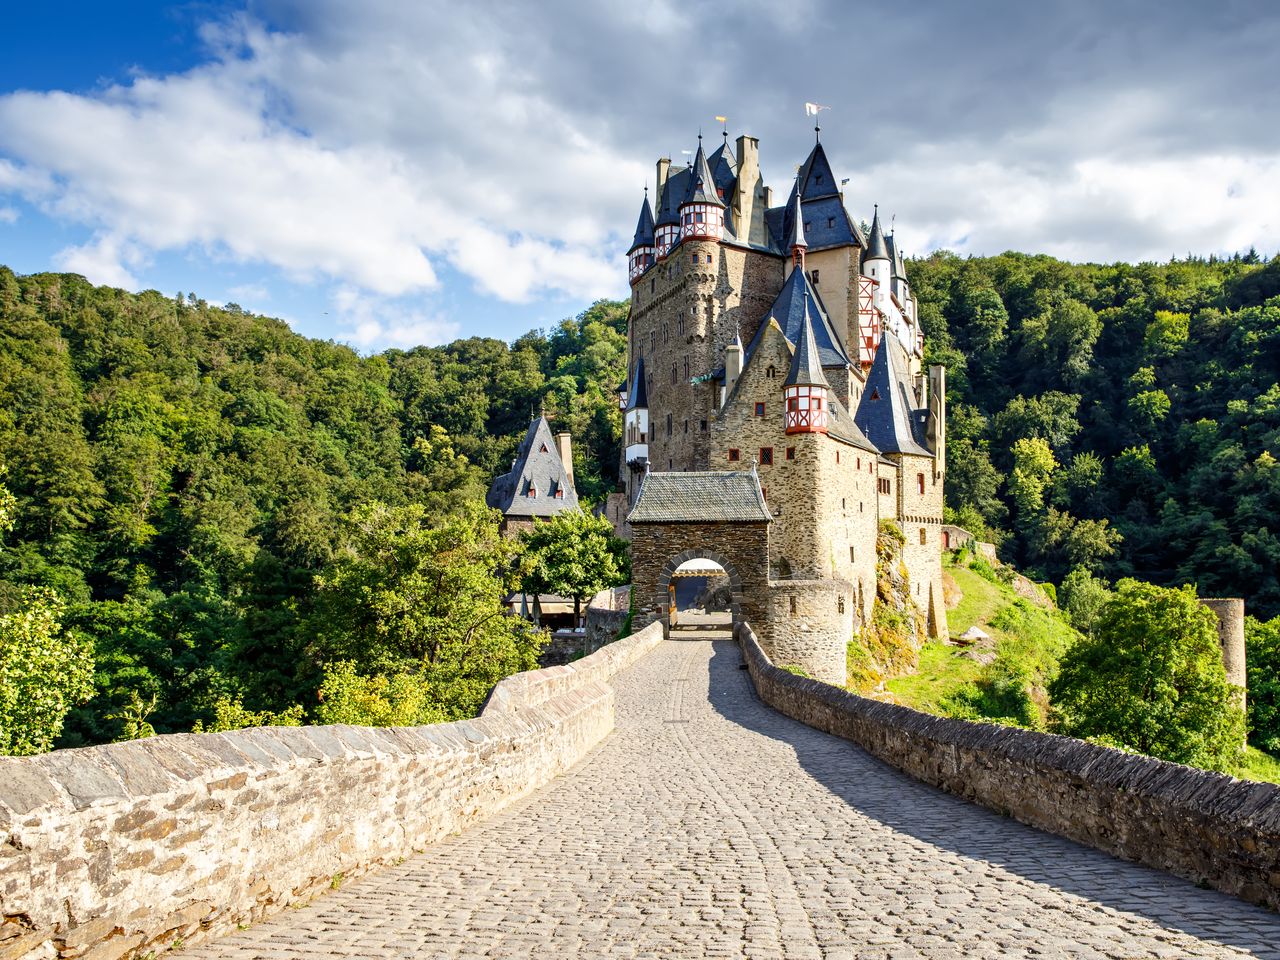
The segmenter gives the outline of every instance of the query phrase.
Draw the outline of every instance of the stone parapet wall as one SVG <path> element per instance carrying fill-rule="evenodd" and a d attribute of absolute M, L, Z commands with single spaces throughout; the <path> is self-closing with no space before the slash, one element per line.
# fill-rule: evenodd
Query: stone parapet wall
<path fill-rule="evenodd" d="M 900 706 L 869 700 L 832 686 L 792 674 L 773 665 L 747 624 L 736 631 L 751 675 L 761 699 L 785 715 L 856 744 L 883 761 L 916 778 L 1028 824 L 1127 859 L 1155 867 L 1280 911 L 1280 786 L 1250 782 L 1048 734 L 934 716 Z"/>
<path fill-rule="evenodd" d="M 629 612 L 631 591 L 630 585 L 616 588 L 610 588 L 600 592 L 591 600 L 586 609 L 584 630 L 588 649 L 595 650 L 615 640 L 625 623 Z"/>
<path fill-rule="evenodd" d="M 662 642 L 661 626 L 655 625 L 575 663 L 511 676 L 496 686 L 480 716 L 473 720 L 413 728 L 318 727 L 253 729 L 214 734 L 168 735 L 127 743 L 0 760 L 0 957 L 9 960 L 57 957 L 105 960 L 162 952 L 178 940 L 189 943 L 258 921 L 381 864 L 392 862 L 495 813 L 575 764 L 614 727 L 613 693 L 607 681 Z"/>

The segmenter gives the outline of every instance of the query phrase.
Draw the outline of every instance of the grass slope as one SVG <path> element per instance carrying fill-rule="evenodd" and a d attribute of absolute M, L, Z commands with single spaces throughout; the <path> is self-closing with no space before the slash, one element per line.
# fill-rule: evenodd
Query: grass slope
<path fill-rule="evenodd" d="M 983 665 L 971 656 L 975 648 L 962 648 L 935 642 L 927 643 L 920 651 L 918 669 L 912 674 L 888 680 L 884 687 L 898 703 L 933 714 L 1046 729 L 1049 704 L 1044 690 L 1056 670 L 1059 658 L 1078 635 L 1058 610 L 1040 607 L 1023 598 L 983 561 L 959 560 L 946 556 L 943 566 L 963 595 L 958 604 L 946 614 L 951 637 L 957 637 L 975 625 L 990 634 L 994 642 L 992 663 Z M 1280 783 L 1280 759 L 1254 747 L 1248 747 L 1237 776 L 1243 779 Z"/>

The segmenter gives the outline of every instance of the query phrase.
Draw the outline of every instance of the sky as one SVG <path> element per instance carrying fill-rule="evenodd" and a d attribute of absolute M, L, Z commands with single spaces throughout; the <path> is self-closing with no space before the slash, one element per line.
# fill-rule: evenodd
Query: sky
<path fill-rule="evenodd" d="M 714 146 L 723 114 L 730 134 L 759 136 L 765 180 L 783 195 L 816 136 L 803 103 L 821 103 L 821 136 L 855 217 L 869 220 L 873 203 L 893 218 L 905 253 L 993 254 L 1012 249 L 1101 263 L 1280 249 L 1280 97 L 1275 95 L 1280 6 L 1272 0 L 1070 0 L 938 2 L 629 0 L 447 3 L 437 0 L 196 0 L 185 2 L 46 0 L 7 7 L 0 39 L 0 261 L 20 273 L 62 269 L 126 289 L 183 292 L 284 319 L 305 335 L 340 340 L 366 352 L 479 335 L 510 339 L 577 313 L 596 299 L 627 294 L 625 255 L 656 158 L 695 149 L 700 129 Z"/>

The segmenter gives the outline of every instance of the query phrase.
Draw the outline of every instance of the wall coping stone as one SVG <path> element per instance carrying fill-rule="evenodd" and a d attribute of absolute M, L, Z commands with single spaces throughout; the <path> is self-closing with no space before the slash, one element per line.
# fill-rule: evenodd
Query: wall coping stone
<path fill-rule="evenodd" d="M 375 728 L 350 726 L 266 727 L 215 733 L 165 735 L 118 744 L 61 750 L 35 757 L 0 757 L 0 953 L 18 959 L 79 956 L 90 945 L 124 958 L 166 948 L 177 937 L 190 944 L 254 922 L 329 889 L 335 877 L 352 878 L 493 814 L 541 786 L 577 762 L 614 728 L 614 698 L 608 680 L 662 643 L 661 626 L 655 624 L 571 664 L 512 675 L 496 685 L 477 718 L 428 726 Z"/>
<path fill-rule="evenodd" d="M 1121 858 L 1149 865 L 1280 911 L 1280 786 L 1247 781 L 1057 735 L 991 724 L 935 716 L 903 706 L 871 700 L 830 685 L 780 669 L 771 662 L 748 623 L 736 630 L 755 689 L 766 704 L 805 724 L 852 741 L 872 755 L 915 778 L 1030 825 L 1090 845 Z"/>

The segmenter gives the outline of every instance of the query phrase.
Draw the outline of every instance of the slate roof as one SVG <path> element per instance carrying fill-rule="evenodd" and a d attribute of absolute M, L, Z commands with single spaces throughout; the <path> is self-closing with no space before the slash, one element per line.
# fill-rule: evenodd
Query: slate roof
<path fill-rule="evenodd" d="M 691 203 L 703 203 L 724 206 L 723 202 L 717 194 L 715 181 L 708 166 L 701 142 L 699 137 L 699 143 L 690 172 L 690 179 L 685 196 L 681 205 Z"/>
<path fill-rule="evenodd" d="M 754 472 L 707 471 L 703 472 L 672 472 L 650 473 L 645 476 L 636 503 L 627 518 L 628 523 L 698 522 L 723 523 L 748 522 L 767 522 L 772 519 Z"/>
<path fill-rule="evenodd" d="M 801 202 L 798 192 L 793 189 L 792 196 L 794 201 L 792 205 L 793 209 L 790 230 L 787 236 L 786 246 L 789 251 L 797 246 L 807 248 L 808 244 L 805 236 L 804 223 L 804 217 L 801 211 Z"/>
<path fill-rule="evenodd" d="M 784 386 L 799 385 L 810 385 L 829 386 L 820 364 L 814 331 L 806 301 L 799 340 L 796 345 L 789 372 L 784 382 Z"/>
<path fill-rule="evenodd" d="M 652 246 L 654 242 L 654 220 L 648 198 L 647 187 L 632 244 L 629 252 L 641 246 Z"/>
<path fill-rule="evenodd" d="M 803 270 L 795 269 L 791 273 L 775 301 L 765 315 L 776 319 L 788 341 L 794 345 L 800 340 L 806 305 L 814 322 L 814 331 L 820 363 L 824 367 L 841 366 L 851 364 L 842 341 L 832 325 L 820 298 L 809 282 Z M 768 322 L 761 324 L 744 357 L 744 367 L 754 353 Z"/>
<path fill-rule="evenodd" d="M 874 215 L 867 249 L 863 257 L 864 262 L 874 259 L 892 259 L 880 221 L 877 208 Z"/>
<path fill-rule="evenodd" d="M 882 337 L 867 378 L 854 420 L 856 424 L 877 449 L 885 453 L 901 453 L 931 457 L 924 435 L 924 411 L 914 408 L 914 390 L 907 378 L 907 364 L 905 352 L 896 337 L 886 332 Z"/>
<path fill-rule="evenodd" d="M 839 190 L 833 172 L 822 145 L 818 141 L 799 170 L 799 181 L 803 198 L 807 201 L 828 196 L 838 196 Z"/>
<path fill-rule="evenodd" d="M 892 275 L 894 279 L 906 280 L 906 275 L 905 266 L 902 260 L 901 253 L 896 244 L 892 231 L 886 238 L 886 242 L 890 255 L 892 263 Z"/>
<path fill-rule="evenodd" d="M 679 207 L 689 187 L 691 178 L 689 168 L 680 168 L 671 171 L 661 193 L 658 206 L 656 221 L 656 225 L 679 224 Z"/>
<path fill-rule="evenodd" d="M 643 357 L 637 359 L 634 374 L 628 392 L 628 398 L 626 410 L 647 409 L 647 389 Z"/>
<path fill-rule="evenodd" d="M 730 197 L 737 177 L 737 163 L 735 155 L 730 147 L 726 136 L 725 140 L 707 159 L 716 187 L 724 198 Z"/>
<path fill-rule="evenodd" d="M 486 504 L 507 516 L 524 517 L 548 517 L 578 506 L 578 497 L 557 450 L 549 424 L 545 417 L 539 416 L 532 423 L 518 448 L 512 470 L 495 479 L 486 497 Z M 537 496 L 526 496 L 531 484 Z M 563 490 L 563 497 L 555 497 L 556 490 Z"/>

